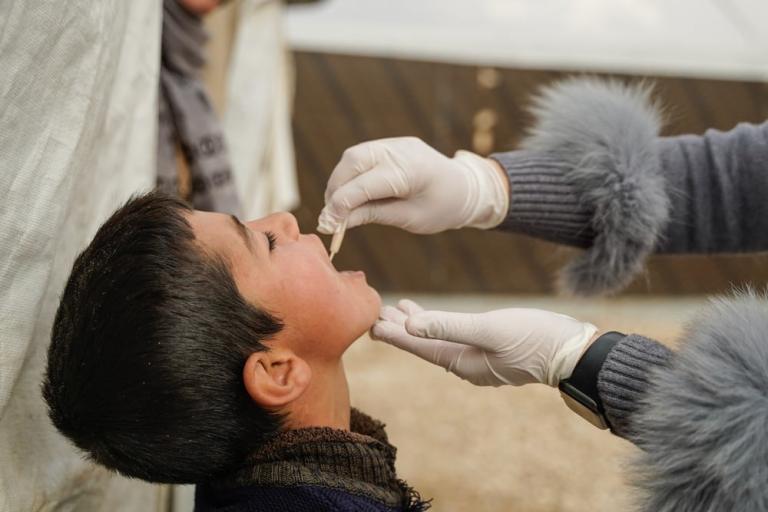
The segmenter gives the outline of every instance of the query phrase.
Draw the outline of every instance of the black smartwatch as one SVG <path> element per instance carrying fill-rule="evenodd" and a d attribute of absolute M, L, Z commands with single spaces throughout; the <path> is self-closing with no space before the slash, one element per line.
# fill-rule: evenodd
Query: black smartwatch
<path fill-rule="evenodd" d="M 610 350 L 627 335 L 617 332 L 607 332 L 593 342 L 578 362 L 570 378 L 560 381 L 559 388 L 562 397 L 569 408 L 580 416 L 600 429 L 610 429 L 610 424 L 605 415 L 605 411 L 598 392 L 597 384 L 599 372 Z"/>

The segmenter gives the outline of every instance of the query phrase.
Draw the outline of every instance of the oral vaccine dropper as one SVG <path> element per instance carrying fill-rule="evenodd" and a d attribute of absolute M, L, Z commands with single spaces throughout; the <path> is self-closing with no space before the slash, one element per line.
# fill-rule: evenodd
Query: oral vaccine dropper
<path fill-rule="evenodd" d="M 337 228 L 334 233 L 332 239 L 330 246 L 330 260 L 332 261 L 334 257 L 339 251 L 341 247 L 344 237 L 347 225 L 347 219 L 345 219 Z"/>

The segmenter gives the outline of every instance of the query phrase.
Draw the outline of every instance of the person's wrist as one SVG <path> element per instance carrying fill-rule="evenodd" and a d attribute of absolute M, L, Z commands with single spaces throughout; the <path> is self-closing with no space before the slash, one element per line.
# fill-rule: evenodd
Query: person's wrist
<path fill-rule="evenodd" d="M 510 184 L 509 177 L 506 171 L 502 165 L 496 160 L 492 158 L 484 158 L 489 165 L 494 170 L 500 181 L 504 190 L 504 192 L 508 197 L 510 194 Z"/>
<path fill-rule="evenodd" d="M 499 225 L 506 217 L 509 206 L 509 182 L 506 174 L 497 162 L 468 151 L 460 150 L 455 153 L 453 160 L 464 166 L 468 174 L 468 203 L 466 208 L 465 221 L 460 227 L 472 227 L 480 229 L 490 229 Z"/>
<path fill-rule="evenodd" d="M 569 363 L 565 368 L 565 370 L 560 373 L 555 380 L 557 384 L 553 385 L 556 387 L 560 381 L 570 378 L 574 370 L 588 350 L 597 339 L 608 331 L 601 330 L 590 324 L 585 324 L 588 329 L 594 329 L 594 333 L 587 338 L 580 350 L 574 351 Z"/>
<path fill-rule="evenodd" d="M 590 345 L 597 339 L 596 335 L 599 331 L 597 327 L 592 324 L 586 322 L 581 324 L 581 332 L 573 336 L 559 347 L 550 364 L 550 368 L 547 374 L 546 383 L 553 387 L 557 387 L 561 381 L 570 378 L 576 366 Z"/>
<path fill-rule="evenodd" d="M 588 341 L 585 345 L 579 356 L 579 361 L 587 351 L 589 348 L 597 339 L 608 331 L 597 329 L 594 334 Z"/>

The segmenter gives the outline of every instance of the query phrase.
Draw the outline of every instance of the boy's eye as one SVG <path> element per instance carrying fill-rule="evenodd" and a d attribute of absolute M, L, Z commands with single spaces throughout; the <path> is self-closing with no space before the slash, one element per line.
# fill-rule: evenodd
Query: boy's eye
<path fill-rule="evenodd" d="M 276 236 L 273 232 L 269 231 L 268 230 L 265 234 L 267 238 L 269 246 L 269 250 L 271 251 L 274 249 L 276 240 Z"/>

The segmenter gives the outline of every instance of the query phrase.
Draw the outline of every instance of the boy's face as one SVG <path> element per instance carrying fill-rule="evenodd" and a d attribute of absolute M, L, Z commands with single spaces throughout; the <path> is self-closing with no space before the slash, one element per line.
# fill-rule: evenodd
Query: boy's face
<path fill-rule="evenodd" d="M 377 292 L 368 285 L 363 272 L 337 272 L 331 263 L 323 244 L 317 235 L 300 235 L 295 217 L 288 213 L 279 213 L 241 224 L 236 218 L 224 214 L 195 211 L 187 216 L 198 241 L 205 249 L 225 258 L 240 292 L 250 303 L 273 314 L 283 322 L 285 328 L 275 337 L 276 341 L 286 344 L 298 354 L 308 359 L 338 359 L 350 344 L 370 328 L 378 316 L 380 300 Z M 270 234 L 275 242 L 270 244 Z"/>

